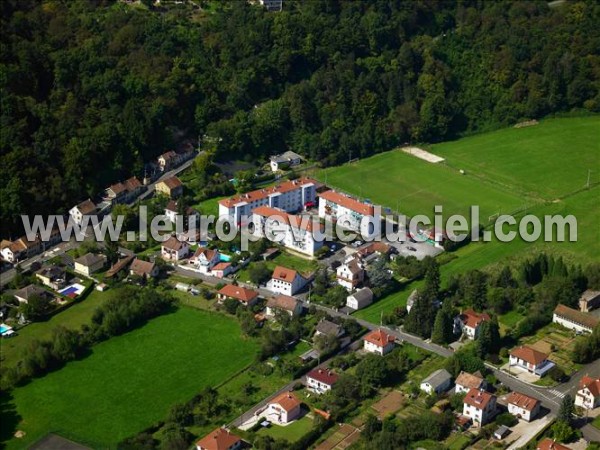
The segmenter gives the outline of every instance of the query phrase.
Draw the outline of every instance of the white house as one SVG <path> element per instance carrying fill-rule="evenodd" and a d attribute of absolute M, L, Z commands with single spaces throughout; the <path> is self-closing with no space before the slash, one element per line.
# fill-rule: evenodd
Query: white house
<path fill-rule="evenodd" d="M 283 0 L 258 0 L 259 4 L 267 9 L 267 11 L 272 12 L 278 12 L 282 10 L 283 6 Z"/>
<path fill-rule="evenodd" d="M 470 418 L 473 422 L 474 426 L 481 427 L 490 421 L 494 416 L 496 412 L 496 397 L 485 391 L 472 388 L 465 396 L 463 406 L 463 415 Z"/>
<path fill-rule="evenodd" d="M 296 153 L 292 151 L 287 151 L 282 154 L 271 156 L 270 159 L 270 164 L 272 172 L 277 172 L 278 170 L 293 166 L 300 164 L 303 160 L 301 156 Z M 279 0 L 279 4 L 281 4 L 281 0 Z"/>
<path fill-rule="evenodd" d="M 561 304 L 559 304 L 555 309 L 553 315 L 553 322 L 571 330 L 581 333 L 592 333 L 593 330 L 599 322 L 597 318 L 591 314 L 579 311 Z"/>
<path fill-rule="evenodd" d="M 89 277 L 94 273 L 102 269 L 107 261 L 106 257 L 103 255 L 97 255 L 92 253 L 88 253 L 74 260 L 74 271 L 78 273 Z"/>
<path fill-rule="evenodd" d="M 467 309 L 455 318 L 455 331 L 461 331 L 468 339 L 475 340 L 478 336 L 480 327 L 483 322 L 490 320 L 490 316 L 486 313 L 478 313 L 471 309 Z"/>
<path fill-rule="evenodd" d="M 170 200 L 167 205 L 164 213 L 166 217 L 171 223 L 175 224 L 177 217 L 179 209 L 177 201 Z M 191 207 L 187 207 L 184 213 L 186 217 L 181 219 L 183 219 L 184 228 L 187 228 L 187 225 L 193 216 L 196 221 L 195 226 L 199 226 L 199 217 L 200 215 L 198 211 Z"/>
<path fill-rule="evenodd" d="M 292 296 L 302 289 L 308 281 L 303 277 L 297 271 L 280 266 L 277 266 L 273 272 L 271 279 L 267 284 L 267 288 L 273 292 L 283 294 L 288 296 Z"/>
<path fill-rule="evenodd" d="M 305 378 L 306 380 L 305 384 L 306 384 L 308 390 L 313 392 L 317 394 L 321 394 L 331 390 L 333 386 L 338 380 L 338 375 L 328 369 L 316 368 L 307 373 Z"/>
<path fill-rule="evenodd" d="M 196 251 L 193 256 L 190 260 L 190 264 L 192 264 L 202 273 L 207 274 L 211 272 L 214 266 L 216 266 L 220 261 L 220 254 L 218 250 L 215 250 L 204 247 L 199 247 Z"/>
<path fill-rule="evenodd" d="M 183 259 L 188 256 L 189 250 L 189 245 L 187 241 L 181 241 L 174 236 L 172 236 L 161 244 L 161 255 L 163 259 L 174 261 L 179 261 Z"/>
<path fill-rule="evenodd" d="M 350 257 L 345 260 L 344 263 L 339 266 L 336 271 L 336 279 L 337 283 L 349 291 L 351 291 L 364 282 L 364 274 L 365 272 L 359 259 L 354 257 Z"/>
<path fill-rule="evenodd" d="M 301 412 L 301 402 L 292 391 L 288 392 L 284 392 L 273 399 L 268 404 L 264 414 L 266 415 L 267 419 L 276 423 L 286 424 L 294 420 L 300 416 Z"/>
<path fill-rule="evenodd" d="M 366 240 L 371 240 L 380 235 L 381 231 L 381 207 L 361 202 L 349 196 L 331 190 L 319 193 L 319 217 L 328 220 L 334 221 L 343 228 L 360 233 L 361 237 Z"/>
<path fill-rule="evenodd" d="M 348 296 L 346 303 L 347 307 L 352 309 L 357 310 L 364 308 L 369 305 L 373 302 L 373 291 L 369 288 L 365 287 Z"/>
<path fill-rule="evenodd" d="M 243 447 L 244 441 L 238 436 L 233 434 L 228 430 L 224 428 L 218 428 L 213 431 L 196 442 L 196 450 L 237 450 Z"/>
<path fill-rule="evenodd" d="M 540 376 L 542 376 L 548 372 L 555 364 L 547 359 L 548 355 L 545 354 L 527 346 L 521 346 L 512 350 L 509 355 L 509 367 L 514 366 Z"/>
<path fill-rule="evenodd" d="M 420 387 L 421 390 L 429 394 L 439 394 L 448 390 L 452 385 L 452 377 L 448 371 L 444 369 L 439 369 L 430 374 L 430 375 L 421 382 Z"/>
<path fill-rule="evenodd" d="M 388 353 L 392 351 L 395 345 L 394 341 L 395 341 L 394 337 L 388 334 L 381 329 L 377 329 L 370 332 L 364 338 L 364 350 L 367 352 L 374 353 L 383 356 Z"/>
<path fill-rule="evenodd" d="M 321 237 L 316 235 L 316 231 L 322 232 L 322 224 L 313 216 L 291 215 L 280 209 L 274 208 L 267 206 L 259 206 L 253 210 L 252 218 L 253 234 L 260 237 L 266 238 L 273 242 L 277 242 L 285 247 L 308 256 L 314 256 L 316 251 L 323 247 L 324 234 L 320 233 Z"/>
<path fill-rule="evenodd" d="M 540 413 L 541 402 L 537 399 L 518 392 L 512 392 L 508 398 L 508 412 L 518 418 L 528 422 L 534 419 Z"/>
<path fill-rule="evenodd" d="M 480 371 L 473 374 L 467 372 L 461 371 L 459 375 L 455 381 L 455 393 L 467 393 L 471 388 L 480 389 L 485 389 L 487 384 L 484 378 L 482 377 Z"/>
<path fill-rule="evenodd" d="M 278 295 L 278 296 L 268 299 L 265 313 L 268 318 L 273 318 L 278 311 L 288 314 L 293 317 L 301 314 L 302 310 L 302 303 L 296 298 L 285 295 Z"/>
<path fill-rule="evenodd" d="M 575 405 L 587 409 L 593 409 L 600 406 L 600 378 L 594 379 L 586 375 L 580 380 L 579 387 L 575 397 Z"/>
<path fill-rule="evenodd" d="M 267 206 L 280 209 L 286 212 L 295 212 L 301 210 L 306 206 L 311 204 L 315 204 L 317 187 L 321 185 L 317 182 L 308 178 L 302 178 L 295 180 L 286 181 L 277 185 L 256 190 L 233 197 L 219 201 L 219 215 L 223 217 L 230 217 L 233 221 L 234 226 L 239 227 L 242 225 L 246 225 L 252 220 L 251 216 L 254 209 L 260 206 Z"/>
<path fill-rule="evenodd" d="M 245 288 L 241 286 L 237 286 L 232 284 L 227 284 L 217 292 L 217 297 L 220 303 L 221 302 L 228 298 L 238 300 L 244 307 L 253 306 L 258 300 L 259 293 L 253 290 Z"/>
<path fill-rule="evenodd" d="M 97 214 L 97 208 L 95 204 L 89 199 L 87 199 L 69 210 L 69 214 L 75 223 L 81 225 L 84 216 L 89 216 Z"/>
<path fill-rule="evenodd" d="M 211 276 L 213 276 L 217 278 L 223 278 L 233 271 L 233 267 L 234 268 L 230 262 L 220 262 L 214 266 L 213 267 L 211 271 Z"/>

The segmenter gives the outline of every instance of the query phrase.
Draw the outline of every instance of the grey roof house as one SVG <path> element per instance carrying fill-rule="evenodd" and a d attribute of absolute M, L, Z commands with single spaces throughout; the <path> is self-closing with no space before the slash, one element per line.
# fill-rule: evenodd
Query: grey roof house
<path fill-rule="evenodd" d="M 439 369 L 434 372 L 422 381 L 420 388 L 429 394 L 439 394 L 446 391 L 451 387 L 452 383 L 452 377 L 449 372 L 444 369 Z"/>

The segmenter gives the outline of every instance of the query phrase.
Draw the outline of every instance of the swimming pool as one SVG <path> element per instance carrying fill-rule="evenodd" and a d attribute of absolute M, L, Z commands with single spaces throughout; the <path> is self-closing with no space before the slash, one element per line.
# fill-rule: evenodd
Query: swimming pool
<path fill-rule="evenodd" d="M 73 297 L 80 295 L 85 289 L 86 288 L 82 285 L 78 283 L 75 283 L 71 285 L 60 290 L 59 293 L 66 296 Z"/>
<path fill-rule="evenodd" d="M 6 333 L 6 332 L 11 330 L 13 328 L 5 324 L 0 324 L 0 335 L 2 335 Z"/>
<path fill-rule="evenodd" d="M 231 261 L 231 257 L 230 255 L 220 254 L 220 261 L 223 262 L 229 262 Z"/>

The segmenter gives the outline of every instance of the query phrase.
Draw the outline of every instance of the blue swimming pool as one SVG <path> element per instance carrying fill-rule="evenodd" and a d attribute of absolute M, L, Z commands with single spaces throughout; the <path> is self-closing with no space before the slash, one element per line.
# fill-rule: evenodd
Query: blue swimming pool
<path fill-rule="evenodd" d="M 10 330 L 12 328 L 2 324 L 0 326 L 0 335 L 1 335 Z"/>
<path fill-rule="evenodd" d="M 220 254 L 220 261 L 223 262 L 230 262 L 231 260 L 231 256 L 223 254 Z"/>

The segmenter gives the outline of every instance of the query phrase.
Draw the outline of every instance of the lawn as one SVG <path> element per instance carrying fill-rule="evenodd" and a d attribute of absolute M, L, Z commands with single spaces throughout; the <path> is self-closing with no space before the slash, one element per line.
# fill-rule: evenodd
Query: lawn
<path fill-rule="evenodd" d="M 211 198 L 203 201 L 192 206 L 199 211 L 201 215 L 206 215 L 204 216 L 212 215 L 218 218 L 219 204 L 219 200 L 229 197 L 214 197 L 216 198 Z"/>
<path fill-rule="evenodd" d="M 50 338 L 53 329 L 60 325 L 73 329 L 79 329 L 81 325 L 89 323 L 92 315 L 96 308 L 109 298 L 114 295 L 118 294 L 118 290 L 109 290 L 105 292 L 101 292 L 94 290 L 82 301 L 53 316 L 48 321 L 33 323 L 18 330 L 18 336 L 11 339 L 4 339 L 0 340 L 0 352 L 2 359 L 2 366 L 9 367 L 17 363 L 20 358 L 20 354 L 25 350 L 30 342 L 36 339 L 43 340 Z"/>
<path fill-rule="evenodd" d="M 446 439 L 444 443 L 445 447 L 449 450 L 462 450 L 468 446 L 472 439 L 472 438 L 461 433 L 453 433 Z"/>
<path fill-rule="evenodd" d="M 289 425 L 285 426 L 272 425 L 268 428 L 263 428 L 256 434 L 270 436 L 276 439 L 283 439 L 288 441 L 291 443 L 296 442 L 311 430 L 313 423 L 313 419 L 308 415 L 305 416 Z"/>
<path fill-rule="evenodd" d="M 600 140 L 597 133 L 600 128 L 600 115 L 586 117 L 551 119 L 543 120 L 536 126 L 517 129 L 508 128 L 431 146 L 430 151 L 445 158 L 448 165 L 466 170 L 467 175 L 472 174 L 482 179 L 521 192 L 525 195 L 551 200 L 558 198 L 583 187 L 587 183 L 588 170 L 592 170 L 590 181 L 594 183 L 600 182 Z"/>
<path fill-rule="evenodd" d="M 51 430 L 96 448 L 114 448 L 116 443 L 164 418 L 173 404 L 188 400 L 206 386 L 215 386 L 247 365 L 254 359 L 257 348 L 256 343 L 241 338 L 238 323 L 224 316 L 181 306 L 176 312 L 156 318 L 143 327 L 119 337 L 115 337 L 94 347 L 91 355 L 82 360 L 69 363 L 63 368 L 12 392 L 15 411 L 20 420 L 11 430 L 11 420 L 2 420 L 2 439 L 10 437 L 16 429 L 26 431 L 26 437 L 20 440 L 14 439 L 8 443 L 7 449 L 25 448 Z"/>
<path fill-rule="evenodd" d="M 414 289 L 418 289 L 423 285 L 423 281 L 418 281 L 403 286 L 399 291 L 392 293 L 368 306 L 368 307 L 358 311 L 353 314 L 354 317 L 375 323 L 379 323 L 383 312 L 384 315 L 391 312 L 396 308 L 402 306 L 406 306 L 407 300 Z"/>
<path fill-rule="evenodd" d="M 505 314 L 499 316 L 498 319 L 499 323 L 506 328 L 511 328 L 515 326 L 520 320 L 524 318 L 524 316 L 516 311 L 517 310 L 512 310 Z"/>
<path fill-rule="evenodd" d="M 317 261 L 294 255 L 280 250 L 280 253 L 273 259 L 265 261 L 266 266 L 272 271 L 274 270 L 277 265 L 296 270 L 302 274 L 307 275 L 313 272 L 317 267 Z M 249 282 L 249 266 L 246 267 L 236 272 L 237 278 L 243 282 Z"/>

